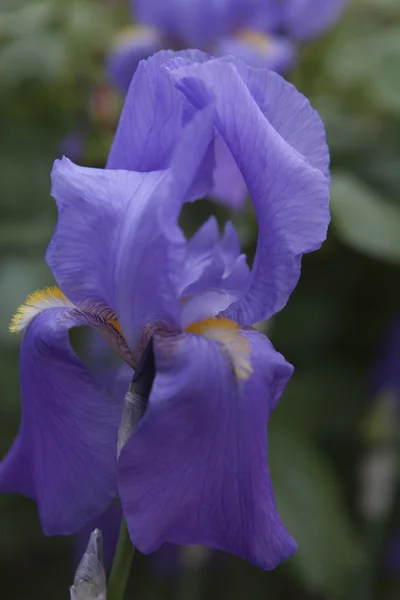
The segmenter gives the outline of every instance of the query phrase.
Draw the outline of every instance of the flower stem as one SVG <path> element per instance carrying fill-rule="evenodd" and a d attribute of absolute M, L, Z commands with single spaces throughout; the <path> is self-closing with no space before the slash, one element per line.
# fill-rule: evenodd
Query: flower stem
<path fill-rule="evenodd" d="M 124 517 L 122 520 L 118 542 L 116 551 L 110 575 L 108 583 L 108 589 L 107 598 L 110 600 L 124 600 L 125 593 L 135 549 L 130 540 L 127 525 Z"/>

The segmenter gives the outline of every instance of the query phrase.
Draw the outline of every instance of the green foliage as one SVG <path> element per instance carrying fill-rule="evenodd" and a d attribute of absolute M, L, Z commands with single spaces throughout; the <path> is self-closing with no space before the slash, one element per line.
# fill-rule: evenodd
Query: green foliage
<path fill-rule="evenodd" d="M 297 428 L 288 425 L 286 421 L 277 422 L 273 419 L 270 427 L 269 442 L 273 450 L 269 460 L 278 508 L 283 521 L 298 543 L 299 551 L 291 561 L 292 567 L 303 584 L 312 591 L 337 594 L 346 588 L 353 573 L 360 563 L 361 551 L 360 544 L 348 515 L 340 487 L 334 471 L 328 461 L 313 440 L 308 437 Z"/>
<path fill-rule="evenodd" d="M 358 250 L 381 259 L 400 263 L 400 203 L 393 204 L 378 195 L 372 190 L 351 176 L 342 172 L 335 174 L 332 183 L 332 211 L 335 227 L 339 235 L 344 241 Z"/>

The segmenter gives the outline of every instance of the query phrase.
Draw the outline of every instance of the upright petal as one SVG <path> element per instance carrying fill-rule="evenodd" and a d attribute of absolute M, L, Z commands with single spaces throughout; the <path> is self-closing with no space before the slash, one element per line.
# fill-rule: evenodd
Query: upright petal
<path fill-rule="evenodd" d="M 246 381 L 236 381 L 229 358 L 217 343 L 191 333 L 174 338 L 155 338 L 157 372 L 147 411 L 121 453 L 119 461 L 119 490 L 132 541 L 144 553 L 152 552 L 165 542 L 206 545 L 238 555 L 265 569 L 272 569 L 281 561 L 291 556 L 297 547 L 282 524 L 276 509 L 267 461 L 266 425 L 268 418 L 292 372 L 292 368 L 272 347 L 268 339 L 253 330 L 245 334 L 251 346 L 252 376 Z"/>
<path fill-rule="evenodd" d="M 222 137 L 217 135 L 214 141 L 214 147 L 216 167 L 214 173 L 214 186 L 211 195 L 216 201 L 226 205 L 234 210 L 241 210 L 245 205 L 247 197 L 247 187 L 242 175 L 230 151 Z"/>
<path fill-rule="evenodd" d="M 115 45 L 108 56 L 106 64 L 106 71 L 109 79 L 114 86 L 120 91 L 125 94 L 128 90 L 133 76 L 140 61 L 147 58 L 156 52 L 160 50 L 166 45 L 162 33 L 156 29 L 147 27 L 137 27 L 132 27 L 127 31 L 122 32 L 118 37 Z"/>
<path fill-rule="evenodd" d="M 111 169 L 124 169 L 142 172 L 165 169 L 169 166 L 182 129 L 182 117 L 185 100 L 172 84 L 162 66 L 168 60 L 175 56 L 179 56 L 198 61 L 205 60 L 208 56 L 199 51 L 187 51 L 175 53 L 171 51 L 162 51 L 147 60 L 140 63 L 136 71 L 129 89 L 114 140 L 109 155 L 107 167 Z"/>
<path fill-rule="evenodd" d="M 218 285 L 224 273 L 224 263 L 220 247 L 220 237 L 216 218 L 212 216 L 203 224 L 189 241 L 186 246 L 185 258 L 180 286 L 180 292 L 183 297 L 201 291 L 210 287 Z"/>
<path fill-rule="evenodd" d="M 121 230 L 126 218 L 126 212 L 133 213 L 138 221 L 142 213 L 149 209 L 150 198 L 165 177 L 163 171 L 146 174 L 121 171 L 108 171 L 77 166 L 65 158 L 60 161 L 55 161 L 52 173 L 52 194 L 57 203 L 59 216 L 57 226 L 47 251 L 46 259 L 59 285 L 70 300 L 76 304 L 92 301 L 117 311 L 116 284 L 117 253 L 124 240 L 121 239 Z"/>
<path fill-rule="evenodd" d="M 27 329 L 22 340 L 20 362 L 21 368 L 22 421 L 20 431 L 9 453 L 0 465 L 0 490 L 23 493 L 36 500 L 43 529 L 46 534 L 70 535 L 80 529 L 91 519 L 101 514 L 116 494 L 116 460 L 117 434 L 121 412 L 121 402 L 117 402 L 105 392 L 76 356 L 69 344 L 68 331 L 71 327 L 90 324 L 96 324 L 96 320 L 76 309 L 56 308 L 47 310 L 34 318 Z"/>
<path fill-rule="evenodd" d="M 243 299 L 230 309 L 229 317 L 243 324 L 250 324 L 269 317 L 285 305 L 300 276 L 301 257 L 305 253 L 318 249 L 325 238 L 329 217 L 329 182 L 322 170 L 328 156 L 326 143 L 320 144 L 316 156 L 310 150 L 311 144 L 299 142 L 299 130 L 313 139 L 323 136 L 323 127 L 319 118 L 304 98 L 294 87 L 272 72 L 252 70 L 239 61 L 230 58 L 213 60 L 200 64 L 179 67 L 179 59 L 170 62 L 169 67 L 178 87 L 196 108 L 200 108 L 214 99 L 216 114 L 216 127 L 228 146 L 246 182 L 254 205 L 259 227 L 258 245 L 251 275 L 251 285 Z M 261 87 L 253 91 L 254 83 L 258 79 L 269 86 L 263 88 L 266 97 L 271 89 L 271 104 L 265 103 L 263 113 L 255 96 L 259 95 Z M 304 122 L 286 128 L 283 120 L 294 114 L 297 119 L 305 116 L 310 131 L 304 129 Z M 251 81 L 247 85 L 246 73 Z"/>

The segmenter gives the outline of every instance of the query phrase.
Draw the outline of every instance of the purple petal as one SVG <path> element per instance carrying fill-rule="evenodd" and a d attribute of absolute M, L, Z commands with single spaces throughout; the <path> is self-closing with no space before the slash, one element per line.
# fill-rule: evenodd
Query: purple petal
<path fill-rule="evenodd" d="M 247 188 L 242 175 L 229 149 L 221 136 L 215 136 L 214 147 L 216 165 L 214 173 L 214 186 L 211 195 L 214 199 L 226 205 L 234 210 L 240 210 L 244 207 L 247 197 Z"/>
<path fill-rule="evenodd" d="M 136 71 L 128 92 L 117 130 L 108 160 L 107 167 L 111 169 L 123 169 L 144 172 L 168 168 L 172 160 L 172 156 L 181 134 L 183 109 L 185 101 L 183 96 L 172 84 L 168 75 L 162 67 L 165 62 L 174 57 L 179 56 L 198 61 L 204 60 L 208 57 L 199 51 L 187 51 L 175 53 L 171 51 L 162 51 L 149 59 L 140 63 Z"/>
<path fill-rule="evenodd" d="M 333 26 L 339 17 L 348 0 L 288 0 L 285 7 L 283 21 L 282 25 L 286 33 L 291 37 L 300 40 L 304 40 L 315 37 L 324 32 L 328 27 Z"/>
<path fill-rule="evenodd" d="M 109 397 L 86 369 L 71 348 L 68 339 L 68 330 L 72 327 L 91 323 L 87 316 L 75 309 L 57 309 L 47 309 L 33 320 L 24 334 L 21 347 L 21 375 L 22 419 L 21 428 L 12 448 L 0 466 L 0 491 L 12 491 L 26 494 L 36 500 L 43 529 L 46 534 L 70 535 L 80 529 L 90 520 L 103 512 L 116 493 L 116 459 L 117 435 L 121 412 L 121 404 Z"/>
<path fill-rule="evenodd" d="M 188 50 L 180 52 L 162 51 L 139 65 L 127 95 L 116 134 L 109 155 L 107 167 L 111 169 L 124 169 L 142 172 L 169 168 L 172 156 L 182 134 L 182 130 L 187 119 L 188 102 L 176 88 L 163 67 L 167 61 L 179 57 L 188 61 L 202 62 L 209 59 L 209 56 L 199 51 Z M 242 209 L 246 198 L 246 185 L 232 156 L 221 137 L 217 135 L 214 145 L 214 153 L 216 162 L 213 189 L 211 193 L 216 200 L 235 209 Z"/>
<path fill-rule="evenodd" d="M 240 251 L 240 243 L 235 229 L 229 221 L 226 225 L 222 239 L 219 235 L 217 220 L 212 216 L 196 233 L 191 240 L 187 243 L 183 274 L 180 286 L 183 303 L 181 317 L 181 327 L 184 328 L 193 322 L 216 315 L 225 310 L 242 295 L 249 282 L 249 269 L 247 265 L 246 258 Z"/>
<path fill-rule="evenodd" d="M 279 73 L 283 73 L 293 66 L 296 54 L 294 45 L 287 39 L 279 36 L 264 35 L 257 32 L 249 32 L 245 31 L 242 36 L 221 38 L 215 50 L 215 55 L 222 56 L 232 55 L 242 60 L 248 65 L 253 67 L 270 69 Z"/>
<path fill-rule="evenodd" d="M 251 346 L 252 375 L 248 381 L 237 382 L 233 374 L 231 363 L 218 344 L 202 337 L 188 334 L 173 338 L 155 338 L 155 349 L 157 372 L 147 412 L 122 451 L 119 461 L 119 490 L 132 541 L 145 554 L 154 551 L 165 542 L 205 545 L 238 555 L 265 569 L 271 569 L 295 552 L 296 545 L 281 523 L 276 509 L 267 461 L 266 423 L 292 373 L 292 368 L 272 347 L 269 340 L 256 331 L 246 331 L 246 336 Z"/>
<path fill-rule="evenodd" d="M 216 127 L 224 139 L 244 177 L 254 205 L 259 227 L 258 245 L 251 275 L 251 285 L 245 297 L 231 309 L 228 316 L 243 324 L 250 324 L 267 318 L 282 308 L 286 303 L 299 278 L 302 254 L 319 248 L 325 238 L 329 217 L 329 181 L 322 171 L 326 172 L 328 155 L 323 126 L 316 112 L 311 109 L 307 100 L 290 84 L 273 72 L 252 69 L 232 58 L 215 60 L 178 68 L 179 60 L 171 61 L 170 68 L 177 85 L 197 109 L 214 99 L 216 110 Z M 269 101 L 260 106 L 261 89 Z M 316 150 L 311 145 L 312 141 L 318 141 Z M 301 134 L 307 139 L 303 142 Z"/>
<path fill-rule="evenodd" d="M 187 125 L 176 148 L 168 171 L 143 174 L 134 172 L 93 169 L 78 167 L 66 159 L 56 162 L 53 171 L 53 194 L 59 206 L 59 223 L 47 253 L 47 260 L 63 292 L 75 303 L 94 302 L 111 308 L 118 317 L 125 337 L 134 355 L 140 352 L 141 335 L 144 329 L 153 323 L 167 322 L 179 328 L 180 320 L 180 301 L 178 287 L 184 262 L 185 239 L 177 223 L 182 204 L 191 198 L 194 191 L 202 195 L 212 187 L 212 166 L 205 158 L 213 136 L 213 107 L 197 114 Z"/>
<path fill-rule="evenodd" d="M 222 239 L 220 236 L 216 219 L 213 215 L 203 225 L 189 241 L 186 246 L 185 261 L 180 288 L 182 297 L 202 292 L 214 287 L 220 290 L 228 289 L 232 292 L 236 287 L 238 292 L 243 286 L 249 274 L 249 270 L 246 261 L 246 256 L 241 253 L 240 241 L 237 232 L 231 222 L 226 223 Z"/>
<path fill-rule="evenodd" d="M 224 272 L 224 262 L 220 248 L 220 237 L 216 218 L 212 216 L 202 226 L 188 242 L 186 246 L 185 259 L 183 269 L 182 278 L 179 286 L 181 295 L 184 297 L 190 294 L 194 294 L 213 286 L 217 286 L 221 280 Z"/>
<path fill-rule="evenodd" d="M 127 93 L 133 76 L 140 61 L 147 58 L 164 47 L 165 43 L 164 37 L 158 30 L 145 27 L 132 27 L 128 33 L 123 32 L 123 37 L 119 39 L 117 44 L 108 56 L 106 66 L 106 71 L 109 79 L 114 86 L 123 93 Z"/>
<path fill-rule="evenodd" d="M 78 304 L 91 301 L 118 311 L 117 285 L 119 264 L 118 253 L 122 254 L 127 241 L 124 236 L 134 235 L 137 246 L 142 247 L 140 226 L 142 220 L 148 219 L 149 211 L 154 211 L 154 206 L 150 206 L 155 192 L 165 178 L 165 173 L 157 172 L 146 174 L 79 167 L 65 158 L 60 161 L 55 161 L 52 176 L 52 194 L 57 202 L 59 217 L 56 229 L 47 251 L 46 259 L 59 285 L 73 303 Z M 134 230 L 121 232 L 127 222 L 127 213 Z"/>

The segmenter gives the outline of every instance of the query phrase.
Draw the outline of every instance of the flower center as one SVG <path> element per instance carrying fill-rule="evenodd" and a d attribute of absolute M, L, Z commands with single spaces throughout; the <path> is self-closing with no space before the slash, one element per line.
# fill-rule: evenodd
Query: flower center
<path fill-rule="evenodd" d="M 201 335 L 210 340 L 216 341 L 221 344 L 223 350 L 228 356 L 232 364 L 236 377 L 239 379 L 247 380 L 253 371 L 250 362 L 250 349 L 248 341 L 237 323 L 227 318 L 208 318 L 201 321 L 193 323 L 185 328 L 185 332 L 197 335 Z"/>

